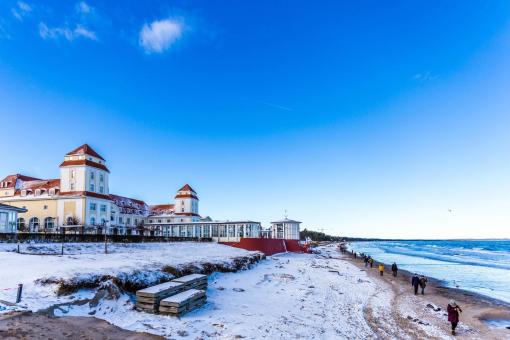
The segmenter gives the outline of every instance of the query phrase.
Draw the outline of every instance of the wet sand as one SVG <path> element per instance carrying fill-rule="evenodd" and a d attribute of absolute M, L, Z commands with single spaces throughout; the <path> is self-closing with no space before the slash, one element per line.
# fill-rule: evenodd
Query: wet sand
<path fill-rule="evenodd" d="M 136 340 L 140 339 L 147 340 L 163 339 L 160 337 L 144 333 L 131 332 L 112 325 L 105 321 L 91 317 L 69 317 L 55 318 L 27 312 L 28 313 L 17 313 L 7 314 L 0 316 L 0 338 L 8 340 L 31 339 L 52 339 L 56 340 L 65 339 L 94 340 Z"/>
<path fill-rule="evenodd" d="M 413 309 L 408 314 L 419 315 L 443 329 L 446 336 L 450 334 L 451 329 L 446 317 L 446 308 L 450 299 L 454 299 L 462 309 L 459 326 L 457 330 L 457 336 L 462 338 L 485 339 L 510 339 L 510 329 L 493 327 L 488 324 L 486 320 L 510 320 L 510 306 L 504 302 L 486 297 L 478 294 L 458 289 L 443 286 L 441 282 L 432 278 L 428 278 L 428 283 L 425 291 L 425 295 L 421 295 L 421 288 L 418 295 L 414 296 L 414 290 L 411 284 L 412 273 L 400 269 L 396 278 L 391 275 L 391 264 L 385 264 L 384 276 L 380 276 L 377 266 L 378 262 L 374 261 L 373 268 L 365 267 L 363 260 L 358 256 L 356 260 L 349 252 L 342 255 L 345 259 L 356 265 L 360 270 L 364 270 L 371 278 L 382 281 L 391 286 L 398 301 L 407 301 L 405 308 Z M 429 304 L 435 308 L 427 307 L 429 311 L 424 312 L 422 307 Z M 433 310 L 438 307 L 442 309 L 438 311 Z"/>

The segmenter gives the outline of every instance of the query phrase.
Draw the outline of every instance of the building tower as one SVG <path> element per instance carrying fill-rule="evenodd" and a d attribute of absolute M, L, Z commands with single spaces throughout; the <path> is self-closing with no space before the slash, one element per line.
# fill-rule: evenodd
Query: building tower
<path fill-rule="evenodd" d="M 64 155 L 64 162 L 60 164 L 60 196 L 66 196 L 70 198 L 59 203 L 59 215 L 64 224 L 70 224 L 74 218 L 78 222 L 73 222 L 84 225 L 101 226 L 105 227 L 110 222 L 109 171 L 106 165 L 105 159 L 101 156 L 88 145 L 85 144 Z"/>
<path fill-rule="evenodd" d="M 175 197 L 174 212 L 177 218 L 175 222 L 198 222 L 200 218 L 198 207 L 199 200 L 196 192 L 192 188 L 188 183 L 179 189 Z"/>

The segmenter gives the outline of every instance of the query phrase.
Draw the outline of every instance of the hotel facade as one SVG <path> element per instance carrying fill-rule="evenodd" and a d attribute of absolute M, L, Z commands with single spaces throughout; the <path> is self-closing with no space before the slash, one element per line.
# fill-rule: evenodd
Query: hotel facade
<path fill-rule="evenodd" d="M 107 166 L 106 160 L 88 145 L 84 144 L 66 154 L 60 166 L 60 178 L 43 179 L 17 174 L 7 176 L 0 183 L 0 203 L 19 208 L 16 223 L 10 223 L 2 232 L 53 233 L 74 232 L 104 234 L 137 235 L 174 237 L 212 238 L 218 241 L 234 241 L 245 238 L 271 237 L 271 230 L 275 228 L 275 236 L 285 235 L 299 239 L 299 222 L 274 224 L 269 231 L 263 231 L 259 222 L 251 221 L 214 221 L 208 217 L 202 218 L 199 212 L 199 198 L 194 189 L 187 184 L 180 188 L 174 197 L 173 202 L 156 205 L 148 205 L 142 200 L 117 195 L 110 193 L 109 184 L 110 171 Z"/>

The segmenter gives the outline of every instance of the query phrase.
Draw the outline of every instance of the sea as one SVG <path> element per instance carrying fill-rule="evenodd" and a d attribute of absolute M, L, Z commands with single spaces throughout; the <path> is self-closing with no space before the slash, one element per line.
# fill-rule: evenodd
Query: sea
<path fill-rule="evenodd" d="M 381 241 L 351 242 L 349 248 L 357 252 L 362 252 L 371 256 L 378 261 L 389 264 L 396 262 L 399 268 L 440 280 L 445 286 L 457 288 L 476 293 L 505 302 L 510 304 L 510 240 L 437 240 L 431 241 L 422 240 L 418 241 Z"/>

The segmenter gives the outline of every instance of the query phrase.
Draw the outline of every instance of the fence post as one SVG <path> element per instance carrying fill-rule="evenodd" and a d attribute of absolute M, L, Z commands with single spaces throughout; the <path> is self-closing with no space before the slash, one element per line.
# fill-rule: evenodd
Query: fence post
<path fill-rule="evenodd" d="M 23 284 L 18 284 L 17 295 L 16 299 L 16 303 L 17 303 L 21 302 L 22 294 L 22 292 Z"/>

